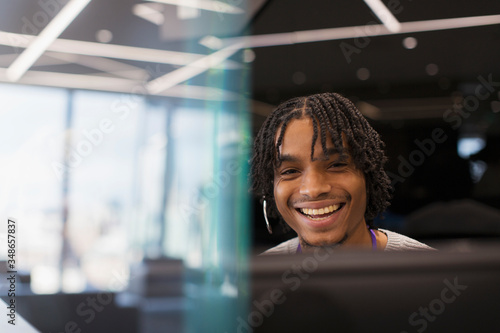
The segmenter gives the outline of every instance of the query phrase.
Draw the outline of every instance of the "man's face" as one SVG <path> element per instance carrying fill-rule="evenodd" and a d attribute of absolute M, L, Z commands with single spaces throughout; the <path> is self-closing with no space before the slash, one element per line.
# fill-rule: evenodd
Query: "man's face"
<path fill-rule="evenodd" d="M 310 156 L 313 132 L 312 120 L 307 117 L 291 120 L 286 129 L 280 149 L 282 164 L 274 171 L 274 194 L 278 210 L 289 226 L 297 232 L 302 246 L 312 245 L 317 246 L 325 246 L 345 240 L 345 244 L 357 244 L 366 234 L 366 224 L 364 218 L 366 207 L 366 190 L 364 174 L 357 169 L 349 156 L 343 158 L 335 149 L 328 135 L 327 140 L 327 149 L 331 152 L 328 159 L 324 156 L 320 138 L 315 143 L 313 161 Z"/>

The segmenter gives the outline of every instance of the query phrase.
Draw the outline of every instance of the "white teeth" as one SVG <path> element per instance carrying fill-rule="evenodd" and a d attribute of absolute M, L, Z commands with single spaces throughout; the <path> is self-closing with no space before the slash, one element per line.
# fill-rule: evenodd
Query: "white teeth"
<path fill-rule="evenodd" d="M 300 210 L 301 212 L 307 215 L 321 215 L 330 213 L 335 211 L 339 209 L 340 205 L 341 204 L 334 204 L 336 205 L 332 205 L 322 208 L 318 209 L 314 209 L 302 208 Z"/>

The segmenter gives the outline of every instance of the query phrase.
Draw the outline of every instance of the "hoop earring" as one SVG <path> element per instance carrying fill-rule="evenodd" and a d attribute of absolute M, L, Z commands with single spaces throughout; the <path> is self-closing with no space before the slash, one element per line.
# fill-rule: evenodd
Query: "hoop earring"
<path fill-rule="evenodd" d="M 272 234 L 272 229 L 268 220 L 267 213 L 267 203 L 265 197 L 263 197 L 263 210 L 264 216 L 266 223 L 269 234 Z"/>

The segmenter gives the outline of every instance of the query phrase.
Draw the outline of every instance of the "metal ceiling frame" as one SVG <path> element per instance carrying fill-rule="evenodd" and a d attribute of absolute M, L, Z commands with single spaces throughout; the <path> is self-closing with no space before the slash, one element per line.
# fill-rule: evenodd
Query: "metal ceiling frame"
<path fill-rule="evenodd" d="M 239 94 L 209 87 L 192 87 L 194 93 L 190 93 L 188 89 L 180 88 L 184 82 L 212 68 L 231 70 L 242 68 L 242 64 L 228 59 L 241 49 L 284 45 L 342 39 L 402 34 L 500 24 L 500 15 L 491 15 L 407 22 L 399 22 L 391 27 L 382 18 L 384 11 L 373 6 L 374 2 L 384 5 L 379 0 L 366 0 L 367 5 L 378 15 L 385 24 L 369 24 L 365 25 L 247 36 L 220 39 L 220 43 L 208 55 L 110 44 L 55 38 L 66 28 L 63 27 L 52 34 L 53 41 L 49 43 L 45 42 L 44 47 L 34 61 L 13 74 L 14 69 L 20 60 L 43 36 L 45 29 L 37 36 L 0 31 L 0 45 L 25 49 L 7 69 L 0 68 L 0 82 L 9 82 L 16 81 L 22 84 L 31 84 L 132 93 L 139 90 L 144 94 L 201 99 L 226 98 L 235 99 Z M 29 69 L 39 57 L 47 62 L 49 58 L 63 64 L 77 64 L 99 71 L 91 74 L 71 74 L 56 72 L 46 72 Z M 162 75 L 153 76 L 147 70 L 112 59 L 182 66 Z M 79 1 L 81 11 L 90 0 L 71 0 L 69 4 Z M 72 20 L 66 20 L 68 26 Z"/>

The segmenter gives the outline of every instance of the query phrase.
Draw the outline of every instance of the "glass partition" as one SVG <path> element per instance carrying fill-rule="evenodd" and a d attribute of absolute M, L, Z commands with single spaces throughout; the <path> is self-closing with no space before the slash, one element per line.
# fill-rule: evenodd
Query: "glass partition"
<path fill-rule="evenodd" d="M 116 20 L 123 24 L 112 31 L 93 23 L 105 5 L 93 1 L 78 19 L 91 18 L 90 25 L 83 28 L 77 19 L 17 80 L 5 74 L 12 62 L 28 45 L 23 34 L 2 32 L 3 50 L 16 53 L 3 54 L 0 79 L 0 87 L 0 131 L 3 143 L 0 147 L 0 211 L 4 220 L 11 216 L 18 221 L 18 268 L 26 277 L 20 287 L 21 296 L 59 296 L 88 293 L 137 296 L 143 300 L 128 303 L 117 296 L 116 301 L 150 314 L 149 302 L 168 299 L 162 306 L 175 303 L 175 311 L 165 310 L 183 324 L 170 329 L 176 332 L 234 332 L 247 307 L 248 283 L 247 277 L 250 228 L 248 165 L 251 138 L 248 87 L 249 57 L 240 38 L 249 22 L 264 2 L 256 1 L 248 12 L 246 0 L 230 1 L 143 3 L 116 4 Z M 163 262 L 181 263 L 182 269 L 168 267 L 159 273 L 164 283 L 155 292 L 145 295 L 133 288 L 136 283 L 155 284 L 141 275 L 140 266 Z M 40 2 L 32 15 L 19 10 L 24 24 L 26 17 L 40 17 L 49 6 L 55 15 L 60 9 Z M 91 37 L 72 39 L 66 35 L 86 28 L 92 32 Z M 88 328 L 76 308 L 71 311 L 84 332 Z M 159 325 L 157 332 L 168 332 L 170 327 Z M 132 34 L 136 39 L 133 45 L 125 45 Z M 1 250 L 0 261 L 5 261 L 7 251 Z M 19 39 L 20 45 L 12 45 L 11 37 Z"/>

